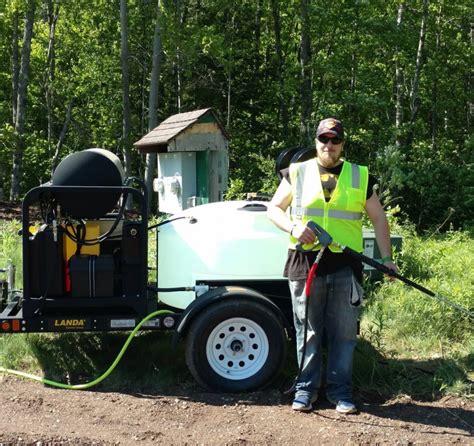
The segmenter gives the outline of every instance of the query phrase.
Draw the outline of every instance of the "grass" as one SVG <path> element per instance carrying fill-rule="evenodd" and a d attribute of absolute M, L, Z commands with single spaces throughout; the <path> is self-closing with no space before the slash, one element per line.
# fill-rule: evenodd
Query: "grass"
<path fill-rule="evenodd" d="M 9 222 L 0 220 L 0 268 L 6 268 L 10 265 L 15 265 L 17 274 L 16 273 L 17 283 L 18 284 L 22 283 L 22 274 L 21 267 L 22 263 L 21 240 L 21 236 L 17 233 L 21 228 L 21 224 L 18 220 L 8 221 Z"/>
<path fill-rule="evenodd" d="M 392 283 L 366 284 L 367 296 L 361 323 L 361 334 L 355 357 L 354 378 L 356 389 L 360 394 L 390 398 L 401 394 L 410 395 L 419 399 L 433 399 L 447 394 L 472 398 L 474 377 L 474 335 L 471 322 L 461 313 L 422 294 L 397 281 Z M 115 358 L 126 338 L 127 333 L 66 333 L 62 334 L 30 334 L 0 335 L 0 364 L 7 367 L 37 373 L 52 379 L 75 384 L 90 381 L 104 372 Z M 417 236 L 410 228 L 396 228 L 404 237 L 403 251 L 398 254 L 397 262 L 401 268 L 401 273 L 428 288 L 441 293 L 460 306 L 472 309 L 474 292 L 474 240 L 467 232 L 449 232 L 443 235 L 424 237 Z M 180 386 L 192 383 L 192 379 L 186 367 L 182 344 L 176 350 L 171 346 L 170 333 L 144 332 L 138 335 L 113 374 L 99 386 L 108 390 L 163 391 L 171 386 Z M 0 222 L 0 268 L 12 262 L 18 266 L 17 272 L 21 274 L 21 254 L 18 222 Z M 149 264 L 156 268 L 156 248 L 155 231 L 151 231 L 149 242 Z M 284 377 L 295 373 L 294 354 L 290 354 Z M 156 271 L 150 271 L 150 280 L 154 280 Z"/>
<path fill-rule="evenodd" d="M 28 334 L 4 335 L 0 337 L 0 365 L 16 370 L 25 370 L 52 380 L 72 384 L 87 383 L 103 374 L 114 360 L 128 337 L 128 333 L 66 333 L 62 334 Z M 114 371 L 105 381 L 96 387 L 112 391 L 117 390 L 138 392 L 143 391 L 163 391 L 170 387 L 191 382 L 191 377 L 186 367 L 182 345 L 172 349 L 171 342 L 171 333 L 143 332 L 137 335 Z"/>
<path fill-rule="evenodd" d="M 473 397 L 474 367 L 474 336 L 471 320 L 462 312 L 436 300 L 397 281 L 392 283 L 385 282 L 381 284 L 368 286 L 368 297 L 362 321 L 362 341 L 359 346 L 359 366 L 355 366 L 360 376 L 356 377 L 357 385 L 366 390 L 375 389 L 379 392 L 401 393 L 420 396 L 452 395 Z M 397 259 L 402 274 L 441 295 L 463 308 L 472 310 L 474 302 L 474 279 L 472 273 L 474 269 L 474 241 L 468 232 L 451 232 L 433 237 L 419 237 L 410 229 L 400 229 L 404 234 L 404 246 Z M 369 366 L 362 364 L 370 357 Z"/>

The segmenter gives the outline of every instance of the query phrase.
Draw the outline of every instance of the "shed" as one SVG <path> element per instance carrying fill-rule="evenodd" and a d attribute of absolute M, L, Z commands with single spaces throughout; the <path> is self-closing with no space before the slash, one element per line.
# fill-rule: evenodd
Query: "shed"
<path fill-rule="evenodd" d="M 169 117 L 134 144 L 141 153 L 157 153 L 158 177 L 154 181 L 154 189 L 159 195 L 158 205 L 161 212 L 175 213 L 192 206 L 209 202 L 222 201 L 224 192 L 227 188 L 228 172 L 228 155 L 229 137 L 225 129 L 217 116 L 211 108 L 207 108 L 178 114 Z"/>

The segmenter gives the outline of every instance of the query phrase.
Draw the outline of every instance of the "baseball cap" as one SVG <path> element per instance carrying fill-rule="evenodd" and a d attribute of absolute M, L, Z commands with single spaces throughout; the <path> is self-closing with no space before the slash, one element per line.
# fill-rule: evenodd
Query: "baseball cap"
<path fill-rule="evenodd" d="M 334 118 L 327 118 L 320 121 L 316 133 L 316 138 L 322 134 L 329 134 L 333 136 L 337 137 L 344 140 L 344 130 L 341 121 Z"/>

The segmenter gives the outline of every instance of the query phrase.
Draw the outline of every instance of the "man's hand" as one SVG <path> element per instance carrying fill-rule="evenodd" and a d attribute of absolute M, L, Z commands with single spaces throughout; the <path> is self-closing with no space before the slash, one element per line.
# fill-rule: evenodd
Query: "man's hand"
<path fill-rule="evenodd" d="M 296 222 L 292 230 L 292 236 L 296 238 L 300 243 L 305 244 L 314 244 L 316 239 L 314 232 L 305 225 L 304 225 L 300 222 Z"/>
<path fill-rule="evenodd" d="M 399 273 L 399 269 L 398 268 L 394 262 L 390 260 L 383 263 L 384 266 L 393 271 L 396 273 Z M 391 281 L 395 280 L 396 279 L 392 276 L 388 274 L 385 274 L 385 278 L 386 277 Z"/>

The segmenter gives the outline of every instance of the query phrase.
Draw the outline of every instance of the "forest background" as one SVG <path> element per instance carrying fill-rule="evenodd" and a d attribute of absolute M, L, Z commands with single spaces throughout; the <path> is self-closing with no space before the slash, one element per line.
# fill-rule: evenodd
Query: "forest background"
<path fill-rule="evenodd" d="M 271 193 L 276 189 L 275 160 L 283 148 L 313 145 L 315 125 L 323 117 L 335 115 L 344 121 L 347 131 L 346 158 L 367 165 L 380 179 L 382 199 L 387 206 L 400 209 L 419 230 L 438 226 L 449 221 L 451 227 L 469 229 L 473 224 L 474 192 L 472 123 L 474 112 L 474 102 L 472 98 L 474 26 L 472 3 L 467 0 L 339 0 L 331 2 L 308 0 L 124 0 L 4 0 L 0 2 L 0 183 L 4 199 L 18 200 L 30 188 L 48 181 L 57 162 L 69 153 L 93 147 L 107 148 L 121 156 L 127 174 L 152 179 L 156 162 L 151 154 L 143 158 L 132 144 L 171 114 L 209 107 L 216 111 L 231 136 L 229 199 L 249 191 Z"/>

